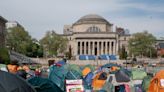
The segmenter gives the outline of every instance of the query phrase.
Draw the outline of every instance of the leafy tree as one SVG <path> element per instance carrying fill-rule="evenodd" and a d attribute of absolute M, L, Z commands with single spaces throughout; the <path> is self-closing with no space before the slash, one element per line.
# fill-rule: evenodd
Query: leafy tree
<path fill-rule="evenodd" d="M 127 53 L 125 49 L 125 46 L 123 46 L 119 51 L 120 60 L 121 59 L 127 59 Z"/>
<path fill-rule="evenodd" d="M 57 56 L 58 53 L 64 53 L 66 49 L 68 40 L 65 38 L 64 38 L 61 36 L 57 34 L 53 31 L 48 31 L 44 37 L 40 40 L 40 42 L 42 45 L 46 54 L 48 54 L 48 56 L 53 56 L 53 55 Z"/>
<path fill-rule="evenodd" d="M 43 48 L 36 39 L 33 39 L 29 46 L 28 46 L 26 55 L 30 57 L 43 57 Z"/>
<path fill-rule="evenodd" d="M 135 56 L 152 56 L 152 53 L 151 52 L 153 51 L 156 38 L 151 34 L 146 31 L 142 32 L 141 32 L 133 34 L 132 38 L 130 39 L 128 45 L 130 53 L 134 55 Z"/>
<path fill-rule="evenodd" d="M 10 59 L 8 51 L 6 48 L 0 48 L 0 63 L 9 64 L 10 63 Z"/>
<path fill-rule="evenodd" d="M 7 30 L 7 34 L 6 38 L 7 42 L 7 47 L 11 50 L 13 50 L 20 53 L 25 54 L 27 53 L 27 50 L 26 50 L 29 45 L 30 47 L 31 40 L 31 36 L 27 33 L 29 32 L 25 31 L 25 29 L 21 27 L 13 27 L 15 28 L 11 28 Z"/>

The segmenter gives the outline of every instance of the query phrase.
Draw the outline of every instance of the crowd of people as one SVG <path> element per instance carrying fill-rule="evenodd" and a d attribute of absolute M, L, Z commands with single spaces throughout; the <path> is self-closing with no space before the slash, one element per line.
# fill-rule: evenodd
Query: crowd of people
<path fill-rule="evenodd" d="M 29 78 L 33 76 L 40 76 L 41 74 L 41 69 L 40 68 L 36 68 L 35 70 L 30 69 L 29 65 L 27 64 L 19 64 L 17 60 L 13 60 L 12 62 L 11 60 L 11 63 L 7 65 L 6 64 L 6 68 L 3 67 L 1 70 L 14 74 L 19 76 L 25 79 Z"/>

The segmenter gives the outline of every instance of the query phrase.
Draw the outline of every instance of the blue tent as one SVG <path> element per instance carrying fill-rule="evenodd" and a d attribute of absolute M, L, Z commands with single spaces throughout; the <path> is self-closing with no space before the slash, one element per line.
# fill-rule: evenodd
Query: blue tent
<path fill-rule="evenodd" d="M 109 58 L 110 56 L 110 60 L 117 60 L 116 55 L 110 55 Z"/>
<path fill-rule="evenodd" d="M 79 55 L 79 60 L 88 60 L 88 57 L 85 55 Z"/>
<path fill-rule="evenodd" d="M 100 55 L 99 58 L 101 60 L 110 60 L 110 55 L 104 54 L 102 55 Z"/>
<path fill-rule="evenodd" d="M 67 63 L 63 60 L 59 61 L 58 60 L 57 64 L 65 65 Z"/>
<path fill-rule="evenodd" d="M 91 60 L 95 60 L 96 58 L 96 56 L 94 55 L 88 55 L 88 59 Z"/>

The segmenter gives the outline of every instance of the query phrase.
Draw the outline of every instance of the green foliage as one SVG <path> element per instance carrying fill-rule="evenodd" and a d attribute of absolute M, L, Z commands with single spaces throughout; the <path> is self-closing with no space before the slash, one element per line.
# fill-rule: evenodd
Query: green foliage
<path fill-rule="evenodd" d="M 9 64 L 10 63 L 10 59 L 8 51 L 6 48 L 0 48 L 0 63 Z"/>
<path fill-rule="evenodd" d="M 142 32 L 133 34 L 133 37 L 129 40 L 129 44 L 127 45 L 129 45 L 129 49 L 130 53 L 134 55 L 135 56 L 149 56 L 147 55 L 152 56 L 151 50 L 152 51 L 153 51 L 156 38 L 151 34 L 146 31 Z"/>
<path fill-rule="evenodd" d="M 125 46 L 124 46 L 120 49 L 119 53 L 120 59 L 127 59 L 127 53 L 125 49 Z"/>
<path fill-rule="evenodd" d="M 53 55 L 57 56 L 58 53 L 64 53 L 66 49 L 67 45 L 68 39 L 64 38 L 61 36 L 57 34 L 53 31 L 48 31 L 44 37 L 40 40 L 40 42 L 44 49 L 44 51 L 46 54 L 46 56 L 55 56 Z"/>
<path fill-rule="evenodd" d="M 36 39 L 32 39 L 28 32 L 23 29 L 25 28 L 19 27 L 13 27 L 15 28 L 11 28 L 7 30 L 7 34 L 6 38 L 7 42 L 7 48 L 8 46 L 9 50 L 13 50 L 19 53 L 26 55 L 30 57 L 42 57 L 43 55 L 43 49 L 39 44 L 39 43 Z"/>
<path fill-rule="evenodd" d="M 7 45 L 10 50 L 13 50 L 20 53 L 25 54 L 27 53 L 27 50 L 26 50 L 28 46 L 30 46 L 31 41 L 31 37 L 28 33 L 28 32 L 23 29 L 25 28 L 19 27 L 16 27 L 8 29 L 6 38 L 7 42 Z"/>
<path fill-rule="evenodd" d="M 26 55 L 30 57 L 43 57 L 43 48 L 39 43 L 37 40 L 33 39 L 33 40 L 30 44 L 27 49 L 27 51 Z"/>

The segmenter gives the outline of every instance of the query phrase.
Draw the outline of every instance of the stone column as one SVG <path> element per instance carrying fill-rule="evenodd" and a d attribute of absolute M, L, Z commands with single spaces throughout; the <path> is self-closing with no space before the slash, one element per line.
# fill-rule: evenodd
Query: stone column
<path fill-rule="evenodd" d="M 114 40 L 113 43 L 113 55 L 117 54 L 115 53 L 116 49 L 116 45 Z"/>
<path fill-rule="evenodd" d="M 79 45 L 80 51 L 79 55 L 83 54 L 82 53 L 82 48 L 81 50 L 82 46 L 82 42 L 80 41 L 79 40 L 80 44 L 80 47 Z"/>
<path fill-rule="evenodd" d="M 86 41 L 84 41 L 84 55 L 86 55 Z"/>
<path fill-rule="evenodd" d="M 108 54 L 107 48 L 108 42 L 106 40 L 105 45 L 105 54 Z"/>
<path fill-rule="evenodd" d="M 118 51 L 119 45 L 118 40 L 116 40 L 116 55 L 118 55 Z"/>
<path fill-rule="evenodd" d="M 97 55 L 100 55 L 100 51 L 98 50 L 100 50 L 99 45 L 99 41 L 97 41 Z"/>
<path fill-rule="evenodd" d="M 93 46 L 92 51 L 92 55 L 95 55 L 95 41 L 93 41 Z"/>
<path fill-rule="evenodd" d="M 103 40 L 101 43 L 101 54 L 105 54 L 103 52 L 103 47 L 104 49 L 103 44 Z"/>
<path fill-rule="evenodd" d="M 88 55 L 91 55 L 90 50 L 91 52 L 90 47 L 90 41 L 88 41 Z"/>
<path fill-rule="evenodd" d="M 111 41 L 109 41 L 109 54 L 111 55 L 112 54 L 111 47 Z"/>

